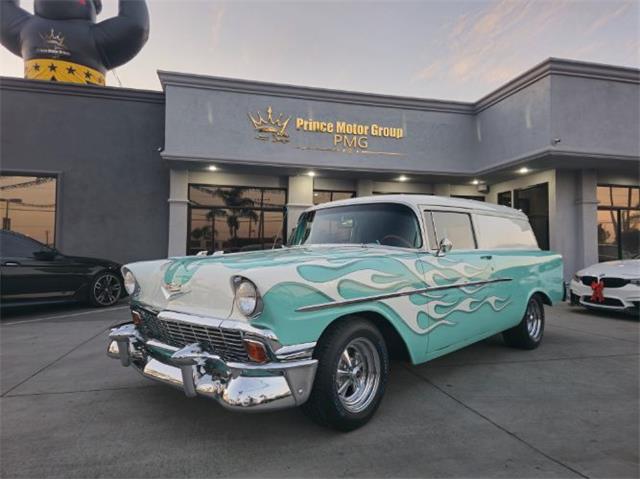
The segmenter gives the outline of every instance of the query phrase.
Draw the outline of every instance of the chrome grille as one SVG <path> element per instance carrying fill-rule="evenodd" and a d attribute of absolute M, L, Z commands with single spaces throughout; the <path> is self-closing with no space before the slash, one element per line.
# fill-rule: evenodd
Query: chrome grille
<path fill-rule="evenodd" d="M 180 348 L 192 343 L 199 343 L 205 350 L 218 355 L 226 360 L 244 362 L 249 361 L 242 339 L 242 335 L 240 331 L 200 325 L 158 318 L 156 314 L 142 309 L 136 309 L 142 317 L 141 333 L 148 338 L 152 338 L 169 345 Z"/>

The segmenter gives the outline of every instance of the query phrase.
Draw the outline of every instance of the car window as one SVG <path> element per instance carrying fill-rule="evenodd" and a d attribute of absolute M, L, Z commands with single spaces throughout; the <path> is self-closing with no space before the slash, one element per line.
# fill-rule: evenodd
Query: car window
<path fill-rule="evenodd" d="M 453 250 L 458 250 L 475 249 L 476 245 L 474 237 L 470 215 L 465 213 L 437 211 L 427 212 L 425 220 L 428 234 L 432 248 L 436 248 L 440 241 L 444 238 L 449 239 L 453 245 Z"/>
<path fill-rule="evenodd" d="M 302 216 L 292 239 L 292 245 L 315 244 L 376 244 L 409 248 L 418 248 L 422 246 L 422 241 L 419 224 L 415 213 L 406 205 L 387 203 L 371 203 L 325 208 L 308 212 Z"/>
<path fill-rule="evenodd" d="M 475 224 L 478 235 L 479 248 L 485 249 L 518 248 L 539 249 L 534 233 L 529 223 L 526 219 L 509 218 L 485 215 L 476 215 L 475 220 Z"/>
<path fill-rule="evenodd" d="M 46 250 L 46 247 L 38 242 L 32 239 L 3 231 L 0 235 L 0 256 L 5 257 L 19 257 L 26 258 L 33 257 L 33 253 L 39 251 Z"/>

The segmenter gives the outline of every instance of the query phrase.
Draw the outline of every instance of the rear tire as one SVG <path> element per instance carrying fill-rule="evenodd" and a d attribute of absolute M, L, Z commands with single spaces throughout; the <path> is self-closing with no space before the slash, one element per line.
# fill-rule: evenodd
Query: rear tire
<path fill-rule="evenodd" d="M 123 294 L 124 290 L 123 281 L 116 272 L 105 270 L 100 272 L 94 277 L 89 289 L 89 301 L 92 306 L 97 307 L 108 307 L 116 304 Z"/>
<path fill-rule="evenodd" d="M 520 323 L 514 327 L 502 333 L 505 343 L 511 347 L 530 350 L 538 347 L 542 340 L 545 323 L 545 319 L 543 303 L 538 295 L 535 295 L 530 298 L 524 315 Z"/>
<path fill-rule="evenodd" d="M 350 317 L 332 327 L 324 334 L 314 352 L 314 358 L 318 359 L 318 366 L 310 398 L 302 407 L 305 414 L 318 424 L 345 432 L 359 428 L 368 422 L 379 406 L 384 393 L 388 376 L 389 362 L 386 344 L 378 329 L 372 323 L 357 317 Z"/>

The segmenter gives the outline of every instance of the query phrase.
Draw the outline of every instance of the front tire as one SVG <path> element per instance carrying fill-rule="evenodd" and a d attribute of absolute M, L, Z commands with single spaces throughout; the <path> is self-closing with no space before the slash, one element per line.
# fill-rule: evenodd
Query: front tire
<path fill-rule="evenodd" d="M 318 358 L 318 368 L 309 400 L 302 407 L 303 411 L 318 424 L 342 431 L 350 431 L 365 425 L 375 413 L 383 397 L 388 376 L 389 362 L 386 344 L 378 329 L 368 321 L 355 317 L 350 317 L 332 327 L 324 334 L 314 352 L 314 358 Z"/>
<path fill-rule="evenodd" d="M 514 327 L 503 332 L 503 337 L 508 346 L 517 348 L 530 350 L 538 347 L 542 340 L 545 323 L 545 319 L 543 303 L 538 295 L 535 295 L 530 298 L 524 315 L 520 323 Z"/>
<path fill-rule="evenodd" d="M 124 289 L 122 280 L 120 278 L 117 273 L 110 271 L 102 271 L 96 275 L 91 283 L 89 291 L 89 300 L 90 304 L 96 307 L 108 307 L 116 304 L 121 297 Z"/>

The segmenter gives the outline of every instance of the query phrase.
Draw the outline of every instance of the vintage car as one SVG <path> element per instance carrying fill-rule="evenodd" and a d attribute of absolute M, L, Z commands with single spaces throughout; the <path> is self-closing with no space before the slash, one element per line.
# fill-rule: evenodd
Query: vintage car
<path fill-rule="evenodd" d="M 132 321 L 112 330 L 107 354 L 139 370 L 144 376 L 183 389 L 187 396 L 204 395 L 233 410 L 256 411 L 299 406 L 317 422 L 346 432 L 367 423 L 381 402 L 387 381 L 390 355 L 417 365 L 501 332 L 508 345 L 531 350 L 541 343 L 545 320 L 543 306 L 563 299 L 562 256 L 539 249 L 526 215 L 510 208 L 473 201 L 432 196 L 390 195 L 337 201 L 310 208 L 302 214 L 287 247 L 265 251 L 185 257 L 129 264 L 122 268 L 126 288 L 131 297 Z"/>
<path fill-rule="evenodd" d="M 573 305 L 579 305 L 591 309 L 615 311 L 619 311 L 631 314 L 637 317 L 640 312 L 640 259 L 637 255 L 635 259 L 618 260 L 599 263 L 578 271 L 574 276 L 569 286 L 570 292 L 570 300 Z"/>

